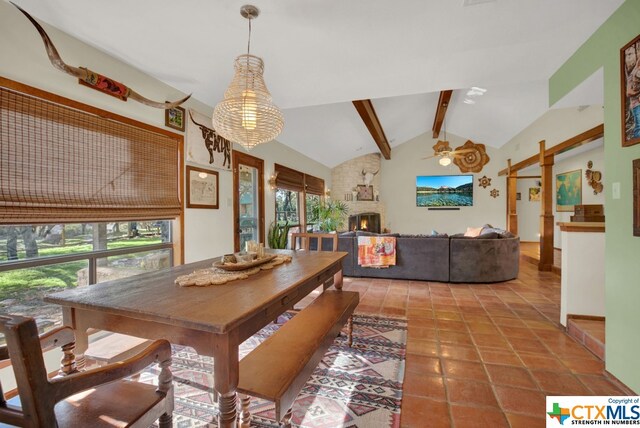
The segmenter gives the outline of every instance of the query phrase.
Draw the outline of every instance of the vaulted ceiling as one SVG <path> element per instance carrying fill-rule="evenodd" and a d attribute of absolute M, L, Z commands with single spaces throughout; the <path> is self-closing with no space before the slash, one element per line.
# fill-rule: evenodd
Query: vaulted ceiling
<path fill-rule="evenodd" d="M 498 148 L 548 110 L 547 81 L 554 71 L 621 5 L 624 0 L 406 0 L 401 2 L 384 0 L 355 1 L 331 0 L 254 0 L 262 14 L 253 24 L 251 52 L 265 59 L 265 79 L 275 101 L 284 111 L 286 124 L 277 140 L 330 167 L 357 156 L 378 150 L 351 101 L 371 99 L 392 148 L 430 130 L 440 90 L 454 89 L 446 120 L 447 132 Z M 152 0 L 87 2 L 82 0 L 14 0 L 36 17 L 214 107 L 232 78 L 234 57 L 247 51 L 247 23 L 238 12 L 246 0 L 193 0 L 178 2 L 171 0 Z M 471 87 L 486 89 L 484 95 L 471 97 L 475 104 L 464 103 Z"/>

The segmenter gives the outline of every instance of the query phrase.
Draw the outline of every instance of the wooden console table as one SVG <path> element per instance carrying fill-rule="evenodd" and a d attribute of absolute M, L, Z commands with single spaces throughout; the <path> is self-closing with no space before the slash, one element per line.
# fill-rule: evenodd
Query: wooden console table
<path fill-rule="evenodd" d="M 234 281 L 223 285 L 202 287 L 181 287 L 174 283 L 175 278 L 198 269 L 210 267 L 214 259 L 207 260 L 126 278 L 68 290 L 45 297 L 45 301 L 63 306 L 63 323 L 75 329 L 78 364 L 83 364 L 88 342 L 87 329 L 94 328 L 150 339 L 166 339 L 173 343 L 192 347 L 200 354 L 214 357 L 214 383 L 219 399 L 218 427 L 235 427 L 237 422 L 236 392 L 239 376 L 239 345 L 341 270 L 345 252 L 302 252 L 278 251 L 293 256 L 293 261 L 259 273 L 244 280 Z"/>

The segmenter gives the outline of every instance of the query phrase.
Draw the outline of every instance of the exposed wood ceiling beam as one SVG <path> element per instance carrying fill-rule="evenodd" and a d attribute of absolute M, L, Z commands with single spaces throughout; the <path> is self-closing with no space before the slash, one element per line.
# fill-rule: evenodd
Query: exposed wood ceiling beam
<path fill-rule="evenodd" d="M 445 118 L 446 113 L 453 90 L 446 90 L 440 92 L 437 108 L 435 115 L 432 129 L 433 133 L 433 138 L 438 138 L 443 123 Z"/>
<path fill-rule="evenodd" d="M 390 160 L 391 158 L 391 149 L 381 124 L 370 99 L 358 100 L 352 102 L 361 117 L 374 140 L 378 146 L 381 153 L 385 159 Z"/>
<path fill-rule="evenodd" d="M 593 141 L 604 136 L 604 125 L 602 124 L 597 126 L 545 150 L 544 156 L 548 156 L 555 155 L 570 149 Z M 536 154 L 526 159 L 511 166 L 511 171 L 517 171 L 536 164 L 540 159 L 540 154 Z M 502 170 L 497 174 L 500 176 L 508 175 L 508 168 Z"/>

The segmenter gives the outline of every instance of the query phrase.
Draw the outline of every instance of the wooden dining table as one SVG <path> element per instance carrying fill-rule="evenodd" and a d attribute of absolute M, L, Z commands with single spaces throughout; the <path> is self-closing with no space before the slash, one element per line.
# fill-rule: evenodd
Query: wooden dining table
<path fill-rule="evenodd" d="M 70 289 L 47 296 L 45 301 L 62 305 L 64 324 L 73 328 L 76 333 L 76 350 L 79 367 L 84 364 L 84 354 L 88 346 L 88 329 L 100 329 L 150 339 L 168 339 L 171 343 L 193 347 L 198 354 L 214 357 L 214 387 L 218 394 L 218 427 L 235 427 L 237 423 L 236 388 L 239 380 L 239 345 L 318 287 L 334 277 L 341 277 L 342 259 L 348 255 L 344 252 L 295 252 L 277 249 L 277 253 L 292 255 L 292 261 L 258 273 L 247 278 L 220 285 L 200 287 L 182 287 L 174 282 L 178 276 L 188 274 L 195 270 L 211 267 L 219 258 L 196 262 L 116 280 Z M 335 283 L 338 289 L 342 283 Z"/>

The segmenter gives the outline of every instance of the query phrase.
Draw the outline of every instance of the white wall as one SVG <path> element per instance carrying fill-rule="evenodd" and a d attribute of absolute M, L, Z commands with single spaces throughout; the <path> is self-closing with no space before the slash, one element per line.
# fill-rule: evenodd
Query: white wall
<path fill-rule="evenodd" d="M 605 317 L 605 273 L 604 269 L 605 247 L 605 234 L 598 232 L 572 232 L 564 231 L 561 237 L 565 251 L 561 261 L 561 306 L 560 321 L 565 327 L 567 323 L 567 315 L 580 315 Z"/>
<path fill-rule="evenodd" d="M 531 156 L 539 154 L 539 142 L 544 139 L 546 148 L 552 147 L 602 123 L 604 119 L 602 106 L 594 105 L 580 111 L 576 107 L 557 109 L 551 109 L 505 144 L 501 149 L 504 158 L 512 160 L 513 165 Z M 523 198 L 517 202 L 518 218 L 518 231 L 522 241 L 539 241 L 540 202 L 528 202 L 528 189 L 535 186 L 535 180 L 521 179 L 518 183 L 518 190 Z M 554 167 L 554 178 L 556 173 L 571 171 L 572 161 L 568 160 L 566 165 L 561 160 Z M 540 175 L 539 165 L 519 172 L 519 175 Z M 602 162 L 597 162 L 594 156 L 594 169 L 604 170 L 603 154 L 598 157 Z M 556 229 L 554 243 L 555 248 L 560 248 L 559 231 Z M 583 203 L 604 203 L 604 199 L 600 202 L 586 202 L 592 199 L 585 198 L 584 181 L 583 184 Z M 573 169 L 586 169 L 586 161 L 576 160 L 581 163 Z M 557 217 L 556 221 L 568 221 L 570 217 L 563 215 Z M 507 165 L 506 160 L 500 169 L 505 169 Z"/>
<path fill-rule="evenodd" d="M 541 179 L 521 179 L 517 181 L 517 190 L 521 195 L 521 200 L 516 202 L 518 218 L 518 234 L 522 242 L 539 242 L 540 209 L 540 201 L 529 201 L 529 188 L 534 187 L 539 187 L 535 182 Z M 519 175 L 540 175 L 540 168 L 530 169 L 523 173 Z"/>
<path fill-rule="evenodd" d="M 513 165 L 533 155 L 539 154 L 539 141 L 544 140 L 547 148 L 554 146 L 596 126 L 603 123 L 604 119 L 602 106 L 593 105 L 579 112 L 577 108 L 551 109 L 505 144 L 501 149 L 506 159 L 511 158 Z M 507 168 L 506 162 L 500 169 Z"/>
<path fill-rule="evenodd" d="M 380 197 L 386 207 L 386 222 L 383 226 L 389 228 L 392 232 L 418 234 L 427 234 L 434 230 L 443 233 L 453 234 L 466 231 L 467 227 L 479 227 L 487 223 L 503 228 L 506 224 L 506 179 L 497 175 L 499 169 L 504 168 L 506 160 L 499 150 L 486 147 L 490 160 L 480 173 L 474 173 L 474 205 L 470 207 L 461 207 L 459 211 L 435 211 L 416 206 L 416 175 L 450 175 L 463 174 L 453 163 L 447 167 L 440 166 L 436 158 L 424 160 L 422 158 L 433 154 L 432 146 L 437 142 L 428 132 L 392 149 L 391 160 L 382 160 Z M 464 144 L 467 140 L 452 134 L 448 134 L 451 147 L 455 148 Z M 491 179 L 491 186 L 485 189 L 478 185 L 478 179 L 485 175 Z M 488 193 L 493 189 L 499 189 L 499 196 L 495 199 Z"/>
<path fill-rule="evenodd" d="M 593 190 L 588 184 L 584 174 L 587 169 L 587 164 L 589 160 L 593 161 L 593 170 L 602 172 L 602 183 L 605 184 L 604 159 L 604 146 L 600 143 L 593 142 L 597 147 L 590 150 L 571 155 L 574 150 L 567 152 L 564 159 L 556 161 L 553 167 L 554 182 L 552 187 L 555 193 L 555 178 L 556 174 L 582 169 L 582 204 L 600 204 L 604 205 L 605 201 L 604 193 L 606 190 L 594 196 Z M 528 197 L 528 189 L 535 186 L 535 179 L 520 179 L 518 183 L 518 192 L 521 192 L 522 200 L 517 202 L 518 216 L 518 230 L 522 241 L 539 241 L 539 228 L 540 202 L 529 202 Z M 555 196 L 553 200 L 554 223 L 561 222 L 569 222 L 573 212 L 556 212 Z M 554 231 L 554 248 L 562 248 L 561 236 L 559 228 L 556 224 Z M 520 171 L 519 175 L 540 175 L 540 170 L 539 166 Z"/>
<path fill-rule="evenodd" d="M 53 68 L 46 55 L 44 46 L 36 30 L 18 10 L 7 2 L 0 1 L 0 76 L 14 80 L 164 129 L 164 110 L 149 107 L 132 100 L 125 102 L 78 84 L 76 79 Z M 205 209 L 185 209 L 185 262 L 191 262 L 230 252 L 233 245 L 232 175 L 230 171 L 220 171 L 220 206 L 219 210 Z M 186 95 L 134 68 L 41 22 L 56 46 L 63 60 L 73 66 L 85 66 L 128 85 L 147 98 L 161 101 L 178 99 Z M 316 162 L 276 142 L 272 142 L 254 150 L 251 154 L 265 159 L 266 181 L 273 170 L 273 163 L 277 162 L 312 174 L 330 181 L 330 171 Z M 218 100 L 206 100 L 206 104 L 192 97 L 182 107 L 192 108 L 208 116 L 212 114 L 212 105 Z M 266 185 L 266 225 L 274 218 L 274 197 Z M 176 64 L 176 70 L 166 72 L 179 73 L 184 64 Z"/>

